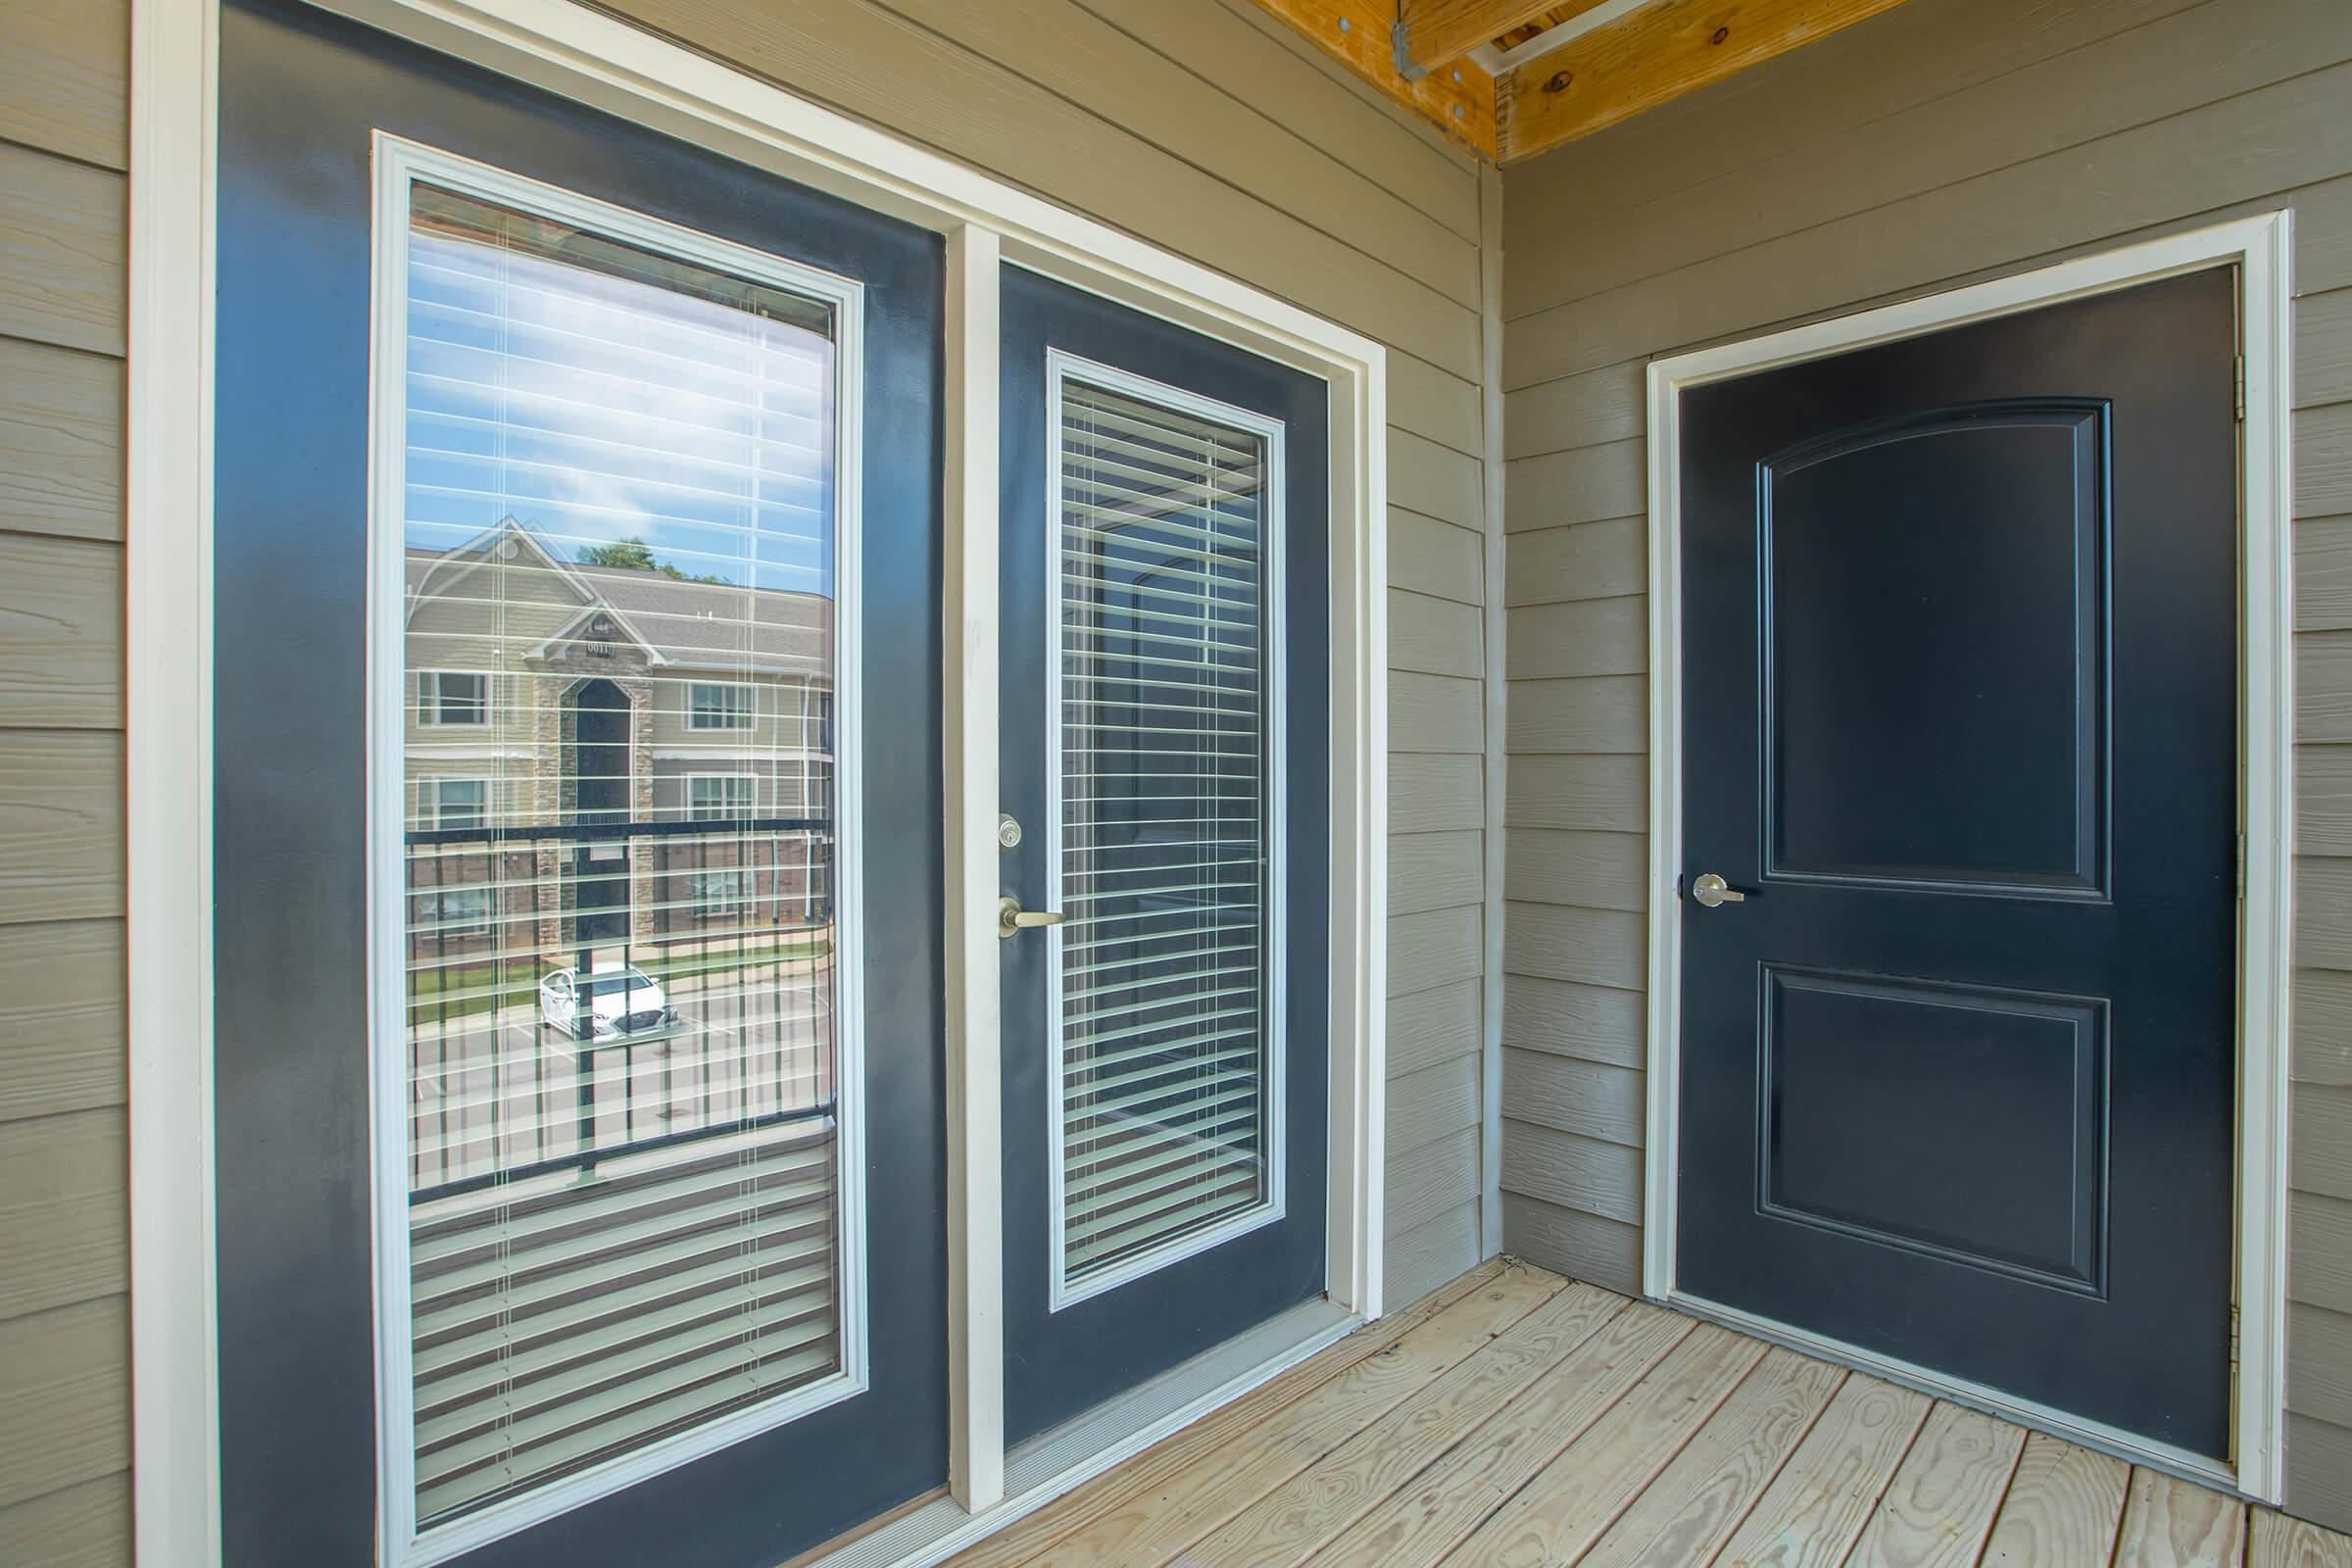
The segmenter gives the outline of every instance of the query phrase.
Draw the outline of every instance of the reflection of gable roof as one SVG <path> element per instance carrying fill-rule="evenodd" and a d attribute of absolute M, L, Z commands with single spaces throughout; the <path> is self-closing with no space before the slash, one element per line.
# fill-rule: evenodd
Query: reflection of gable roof
<path fill-rule="evenodd" d="M 659 663 L 711 670 L 823 676 L 829 671 L 833 604 L 828 596 L 808 593 L 682 580 L 664 572 L 563 561 L 529 525 L 512 518 L 447 552 L 409 548 L 405 573 L 411 607 L 455 583 L 461 574 L 445 569 L 461 562 L 470 564 L 488 560 L 493 541 L 503 534 L 515 538 L 558 574 L 583 609 L 559 632 L 525 656 L 539 659 L 580 632 L 594 610 L 608 610 Z"/>

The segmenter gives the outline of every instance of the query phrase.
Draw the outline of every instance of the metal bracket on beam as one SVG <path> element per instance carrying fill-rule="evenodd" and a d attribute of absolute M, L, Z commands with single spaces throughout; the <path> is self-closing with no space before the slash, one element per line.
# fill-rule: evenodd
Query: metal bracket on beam
<path fill-rule="evenodd" d="M 1407 81 L 1416 81 L 1429 74 L 1429 68 L 1417 65 L 1411 57 L 1409 43 L 1410 24 L 1399 19 L 1392 27 L 1392 40 L 1395 65 L 1400 75 Z"/>

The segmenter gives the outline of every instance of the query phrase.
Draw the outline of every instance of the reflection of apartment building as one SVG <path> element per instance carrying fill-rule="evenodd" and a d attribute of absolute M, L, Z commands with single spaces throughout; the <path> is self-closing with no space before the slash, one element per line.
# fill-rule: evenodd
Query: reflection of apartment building
<path fill-rule="evenodd" d="M 410 925 L 417 955 L 558 954 L 605 942 L 640 944 L 799 926 L 824 919 L 830 895 L 832 790 L 831 601 L 824 596 L 685 577 L 666 567 L 568 561 L 530 525 L 511 519 L 448 552 L 409 550 L 405 686 Z"/>

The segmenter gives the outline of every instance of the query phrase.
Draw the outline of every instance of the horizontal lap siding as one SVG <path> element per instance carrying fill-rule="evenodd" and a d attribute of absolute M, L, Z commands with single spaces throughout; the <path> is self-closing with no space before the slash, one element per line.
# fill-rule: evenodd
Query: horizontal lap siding
<path fill-rule="evenodd" d="M 1510 612 L 1503 1108 L 1504 1242 L 1512 1251 L 1621 1289 L 1639 1282 L 1646 798 L 1646 637 L 1642 372 L 1647 360 L 2241 214 L 2291 205 L 2296 211 L 2295 389 L 2298 864 L 2289 1360 L 2289 1508 L 2352 1526 L 2352 10 L 2333 0 L 1913 0 L 1868 24 L 1506 173 L 1504 386 L 1508 536 L 1503 599 Z"/>
<path fill-rule="evenodd" d="M 122 913 L 122 383 L 127 12 L 122 0 L 64 5 L 0 0 L 0 1562 L 112 1568 L 129 1562 L 126 1131 Z"/>
<path fill-rule="evenodd" d="M 846 0 L 822 6 L 778 6 L 770 0 L 620 0 L 613 8 L 654 28 L 1373 336 L 1390 346 L 1391 923 L 1388 1299 L 1400 1304 L 1467 1266 L 1482 1254 L 1482 952 L 1486 931 L 1486 636 L 1481 182 L 1473 161 L 1406 121 L 1247 0 Z"/>

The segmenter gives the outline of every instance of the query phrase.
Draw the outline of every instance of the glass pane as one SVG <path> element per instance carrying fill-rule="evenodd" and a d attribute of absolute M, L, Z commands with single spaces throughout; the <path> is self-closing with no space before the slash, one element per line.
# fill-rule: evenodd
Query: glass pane
<path fill-rule="evenodd" d="M 409 239 L 405 472 L 407 772 L 414 808 L 405 832 L 407 1143 L 417 1519 L 429 1526 L 770 1397 L 842 1367 L 832 768 L 835 325 L 831 306 L 448 190 L 417 185 Z"/>
<path fill-rule="evenodd" d="M 1264 561 L 1268 437 L 1105 387 L 1064 380 L 1058 409 L 1059 877 L 1058 979 L 1061 1273 L 1072 1287 L 1264 1205 L 1269 1198 L 1268 904 L 1269 666 Z"/>

